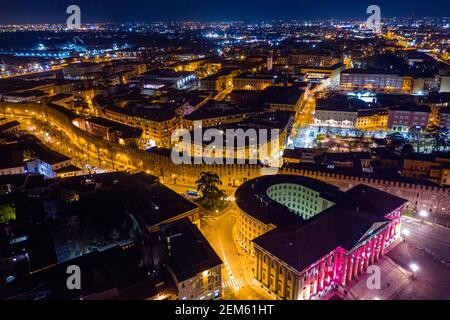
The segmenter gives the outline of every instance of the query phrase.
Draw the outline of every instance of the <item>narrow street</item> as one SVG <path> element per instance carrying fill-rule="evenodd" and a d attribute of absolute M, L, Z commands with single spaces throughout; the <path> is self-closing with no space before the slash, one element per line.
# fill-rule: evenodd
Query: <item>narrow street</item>
<path fill-rule="evenodd" d="M 207 239 L 224 262 L 224 266 L 222 274 L 223 294 L 224 300 L 265 300 L 271 298 L 261 294 L 253 289 L 251 285 L 252 278 L 251 271 L 251 264 L 240 254 L 233 238 L 233 228 L 236 222 L 236 214 L 233 209 L 218 217 L 209 217 L 204 219 L 204 229 Z"/>
<path fill-rule="evenodd" d="M 419 220 L 406 217 L 402 218 L 402 224 L 403 230 L 408 229 L 410 234 L 406 237 L 406 241 L 411 244 L 436 257 L 437 259 L 445 261 L 450 264 L 450 229 L 444 227 L 439 225 L 427 223 L 422 223 Z"/>

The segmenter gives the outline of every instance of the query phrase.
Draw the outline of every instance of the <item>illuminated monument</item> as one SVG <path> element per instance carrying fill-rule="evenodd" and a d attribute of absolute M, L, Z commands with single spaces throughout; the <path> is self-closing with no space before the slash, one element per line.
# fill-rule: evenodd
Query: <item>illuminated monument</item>
<path fill-rule="evenodd" d="M 277 175 L 258 178 L 247 182 L 236 191 L 236 199 L 240 212 L 238 220 L 238 240 L 241 245 L 255 256 L 254 275 L 263 288 L 280 299 L 291 300 L 302 300 L 317 299 L 334 289 L 343 288 L 356 277 L 366 271 L 369 266 L 377 262 L 387 248 L 399 235 L 401 214 L 407 202 L 406 200 L 364 185 L 359 185 L 346 192 L 342 192 L 336 187 L 310 178 L 287 175 Z"/>

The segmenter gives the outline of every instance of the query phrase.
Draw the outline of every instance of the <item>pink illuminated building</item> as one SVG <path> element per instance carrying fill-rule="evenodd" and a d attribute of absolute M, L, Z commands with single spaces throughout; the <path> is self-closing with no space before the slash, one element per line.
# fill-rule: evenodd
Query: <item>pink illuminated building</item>
<path fill-rule="evenodd" d="M 302 300 L 319 299 L 332 290 L 345 289 L 360 275 L 366 273 L 369 266 L 376 264 L 385 251 L 399 236 L 401 223 L 401 215 L 406 205 L 406 200 L 361 184 L 347 192 L 335 191 L 333 195 L 327 194 L 328 199 L 334 198 L 333 204 L 323 211 L 306 220 L 293 210 L 297 206 L 294 197 L 306 198 L 302 195 L 294 194 L 295 184 L 305 189 L 306 194 L 312 194 L 312 199 L 325 197 L 323 193 L 332 191 L 322 184 L 313 185 L 310 178 L 277 175 L 277 178 L 262 178 L 249 182 L 237 191 L 237 203 L 242 211 L 259 210 L 268 214 L 254 214 L 252 218 L 258 218 L 265 223 L 264 219 L 268 218 L 272 226 L 271 230 L 252 240 L 255 259 L 254 275 L 264 289 L 278 299 L 289 300 Z M 262 196 L 275 186 L 291 186 L 276 200 Z M 244 190 L 250 186 L 256 202 Z M 322 188 L 322 196 L 313 194 Z M 243 206 L 243 196 L 247 197 Z M 281 183 L 280 179 L 286 179 Z M 278 213 L 280 217 L 275 218 Z"/>

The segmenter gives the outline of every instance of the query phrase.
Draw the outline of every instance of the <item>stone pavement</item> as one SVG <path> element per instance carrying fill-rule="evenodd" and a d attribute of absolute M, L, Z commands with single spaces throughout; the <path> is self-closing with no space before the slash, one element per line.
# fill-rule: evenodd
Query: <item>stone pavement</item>
<path fill-rule="evenodd" d="M 371 274 L 366 274 L 360 275 L 357 282 L 351 285 L 352 286 L 348 290 L 355 299 L 360 300 L 389 300 L 404 289 L 413 279 L 413 274 L 409 271 L 404 269 L 398 265 L 389 258 L 384 255 L 377 264 L 381 270 L 381 288 L 379 289 L 370 290 L 367 285 L 367 281 Z"/>

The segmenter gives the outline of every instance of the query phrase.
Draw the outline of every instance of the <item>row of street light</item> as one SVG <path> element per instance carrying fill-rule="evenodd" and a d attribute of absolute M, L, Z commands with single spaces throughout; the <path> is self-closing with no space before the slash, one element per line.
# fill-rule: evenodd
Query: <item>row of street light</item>
<path fill-rule="evenodd" d="M 417 274 L 420 270 L 420 268 L 418 264 L 414 262 L 412 262 L 409 266 L 410 271 L 413 273 L 413 278 L 415 279 L 417 275 Z M 402 231 L 403 240 L 405 243 L 407 239 L 411 234 L 410 230 L 406 228 L 403 228 Z M 423 223 L 426 218 L 429 217 L 429 213 L 425 210 L 421 210 L 418 215 L 422 219 L 421 222 Z"/>

